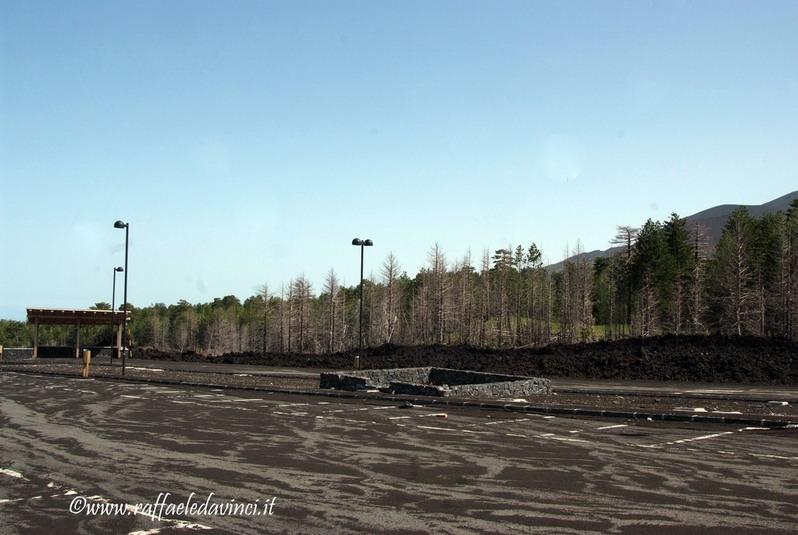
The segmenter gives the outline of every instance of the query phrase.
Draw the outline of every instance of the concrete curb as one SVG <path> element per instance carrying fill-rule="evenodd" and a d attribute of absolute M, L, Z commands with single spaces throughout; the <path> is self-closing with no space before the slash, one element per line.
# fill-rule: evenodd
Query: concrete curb
<path fill-rule="evenodd" d="M 726 424 L 781 428 L 798 425 L 796 421 L 752 418 L 668 413 L 639 412 L 538 405 L 444 398 L 423 397 L 364 392 L 308 390 L 294 390 L 252 386 L 240 386 L 153 379 L 122 377 L 103 377 L 95 376 L 90 379 L 104 381 L 158 384 L 230 390 L 252 391 L 296 395 L 352 399 L 387 401 L 407 401 L 416 405 L 471 408 L 577 417 L 597 417 L 660 421 Z M 25 370 L 4 370 L 10 373 L 67 377 L 80 379 L 79 375 L 45 371 Z"/>
<path fill-rule="evenodd" d="M 658 392 L 623 390 L 609 390 L 586 388 L 582 389 L 576 388 L 559 388 L 553 387 L 552 390 L 559 393 L 578 394 L 604 395 L 609 396 L 631 396 L 661 398 L 682 398 L 687 397 L 694 399 L 726 401 L 763 402 L 773 399 L 777 399 L 794 404 L 798 403 L 798 398 L 779 396 L 770 396 L 763 394 L 759 397 L 745 397 L 744 395 L 694 394 L 688 395 L 669 392 Z"/>
<path fill-rule="evenodd" d="M 274 377 L 287 379 L 302 378 L 318 378 L 319 373 L 313 372 L 306 374 L 301 374 L 282 372 L 242 372 L 214 370 L 184 370 L 176 368 L 174 369 L 166 369 L 167 371 L 188 373 L 207 374 L 213 374 L 233 376 L 244 374 L 251 375 L 255 377 Z M 5 366 L 28 366 L 33 367 L 41 365 L 41 362 L 7 362 L 0 362 L 0 371 Z M 105 371 L 110 367 L 105 363 L 98 363 L 92 362 L 92 369 Z M 113 366 L 112 369 L 120 370 L 119 366 Z M 128 367 L 135 366 L 135 364 L 128 364 Z M 77 363 L 77 358 L 73 360 Z M 10 371 L 18 371 L 16 370 L 7 370 Z"/>

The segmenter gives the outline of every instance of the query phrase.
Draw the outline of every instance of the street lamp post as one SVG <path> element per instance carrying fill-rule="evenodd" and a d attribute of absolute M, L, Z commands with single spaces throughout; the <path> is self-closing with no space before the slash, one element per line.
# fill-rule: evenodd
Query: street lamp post
<path fill-rule="evenodd" d="M 116 276 L 117 272 L 123 272 L 124 268 L 120 266 L 113 269 L 113 279 L 112 302 L 112 324 L 116 325 L 116 321 L 115 298 L 115 287 Z M 113 350 L 111 353 L 111 357 L 109 361 L 109 365 L 113 365 Z"/>
<path fill-rule="evenodd" d="M 360 354 L 362 353 L 363 333 L 363 281 L 364 259 L 364 246 L 373 246 L 373 243 L 371 239 L 362 240 L 358 238 L 352 239 L 352 245 L 361 247 L 360 281 L 360 296 L 359 319 L 359 331 L 358 354 L 356 360 L 356 368 L 360 368 Z"/>
<path fill-rule="evenodd" d="M 128 301 L 127 297 L 128 267 L 128 252 L 129 224 L 118 219 L 114 224 L 114 228 L 120 229 L 125 228 L 125 254 L 124 277 L 124 292 L 123 315 L 123 342 L 124 346 L 122 356 L 122 375 L 125 375 L 126 356 L 128 351 L 127 326 L 127 307 Z"/>

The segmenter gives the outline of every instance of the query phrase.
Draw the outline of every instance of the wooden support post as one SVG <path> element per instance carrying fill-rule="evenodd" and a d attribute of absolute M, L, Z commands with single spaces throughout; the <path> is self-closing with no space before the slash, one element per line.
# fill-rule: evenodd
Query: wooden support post
<path fill-rule="evenodd" d="M 34 324 L 34 339 L 33 358 L 38 358 L 38 354 L 39 324 L 37 319 Z"/>
<path fill-rule="evenodd" d="M 116 357 L 121 359 L 121 353 L 122 333 L 123 329 L 121 324 L 116 324 Z"/>
<path fill-rule="evenodd" d="M 82 378 L 89 378 L 90 372 L 91 354 L 91 350 L 83 350 L 83 361 Z"/>
<path fill-rule="evenodd" d="M 76 332 L 76 336 L 75 357 L 76 359 L 80 358 L 80 322 L 78 319 L 77 323 Z"/>

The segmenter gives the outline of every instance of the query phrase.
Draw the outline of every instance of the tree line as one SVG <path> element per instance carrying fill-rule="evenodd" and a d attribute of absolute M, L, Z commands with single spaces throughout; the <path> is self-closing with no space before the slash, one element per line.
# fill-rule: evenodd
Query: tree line
<path fill-rule="evenodd" d="M 553 272 L 543 266 L 541 249 L 535 244 L 485 251 L 476 259 L 469 254 L 450 260 L 438 244 L 430 249 L 426 265 L 412 277 L 402 270 L 393 253 L 384 258 L 378 273 L 363 282 L 363 345 L 370 346 L 385 344 L 465 344 L 481 347 L 537 346 L 554 342 L 569 343 L 664 334 L 712 334 L 773 336 L 796 340 L 798 326 L 798 201 L 787 211 L 755 218 L 743 207 L 732 213 L 715 248 L 710 245 L 705 230 L 674 214 L 665 221 L 647 220 L 642 227 L 621 226 L 612 242 L 620 247 L 620 253 L 591 261 L 578 249 L 569 252 L 560 272 Z M 359 328 L 359 286 L 343 286 L 332 269 L 318 290 L 302 275 L 276 289 L 265 286 L 243 302 L 231 295 L 195 305 L 184 300 L 168 306 L 162 303 L 132 309 L 131 334 L 133 347 L 150 347 L 167 351 L 191 351 L 211 355 L 235 352 L 333 353 L 357 348 Z M 20 322 L 0 321 L 0 345 L 30 345 L 29 328 Z M 39 333 L 42 345 L 68 345 L 74 342 L 74 327 L 44 326 Z M 85 327 L 81 339 L 87 344 L 112 345 L 111 326 Z M 95 308 L 110 308 L 107 303 L 96 303 Z"/>

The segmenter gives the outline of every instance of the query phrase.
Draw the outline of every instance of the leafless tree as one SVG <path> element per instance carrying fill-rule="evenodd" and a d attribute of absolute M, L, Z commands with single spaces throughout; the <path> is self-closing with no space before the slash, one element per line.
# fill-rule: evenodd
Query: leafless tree
<path fill-rule="evenodd" d="M 613 245 L 624 247 L 624 252 L 626 261 L 624 266 L 628 269 L 632 256 L 632 251 L 640 229 L 635 227 L 627 226 L 618 226 L 616 229 L 616 236 L 609 242 Z M 632 308 L 632 298 L 631 281 L 627 273 L 625 277 L 626 283 L 624 286 L 625 300 L 625 315 L 624 322 L 627 326 L 631 324 Z"/>
<path fill-rule="evenodd" d="M 385 305 L 383 329 L 383 339 L 385 343 L 390 343 L 395 332 L 398 322 L 398 313 L 397 309 L 399 304 L 398 288 L 397 279 L 399 275 L 399 265 L 397 259 L 391 251 L 388 255 L 383 263 L 382 268 L 383 283 L 385 287 Z"/>
<path fill-rule="evenodd" d="M 299 352 L 302 353 L 305 351 L 305 341 L 306 329 L 308 325 L 308 301 L 311 296 L 311 285 L 303 274 L 293 282 L 293 296 L 296 302 L 297 321 L 299 330 L 298 335 L 298 340 Z"/>
<path fill-rule="evenodd" d="M 336 274 L 332 268 L 328 273 L 323 290 L 326 295 L 328 300 L 327 311 L 328 311 L 327 324 L 328 329 L 327 352 L 329 354 L 333 353 L 335 349 L 336 333 L 336 303 L 338 299 L 339 283 Z"/>
<path fill-rule="evenodd" d="M 446 263 L 445 256 L 439 244 L 435 243 L 428 254 L 428 259 L 430 278 L 430 282 L 434 303 L 435 331 L 435 340 L 441 345 L 444 341 L 444 335 L 446 319 L 444 297 L 447 289 L 446 272 Z"/>

